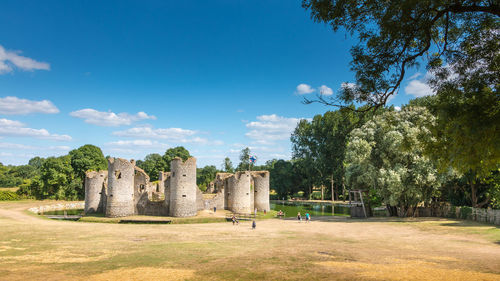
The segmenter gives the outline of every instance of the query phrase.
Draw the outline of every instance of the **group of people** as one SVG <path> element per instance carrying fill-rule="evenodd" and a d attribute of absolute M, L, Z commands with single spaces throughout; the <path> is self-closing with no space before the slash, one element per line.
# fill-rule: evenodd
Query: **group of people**
<path fill-rule="evenodd" d="M 306 223 L 308 223 L 310 220 L 310 214 L 308 213 L 306 213 L 305 216 Z M 300 224 L 301 220 L 302 222 L 302 217 L 300 211 L 299 213 L 298 211 L 297 218 Z"/>
<path fill-rule="evenodd" d="M 231 218 L 233 225 L 238 224 L 239 224 L 239 222 L 235 215 L 233 214 L 232 218 Z M 311 219 L 311 217 L 309 213 L 307 212 L 305 215 L 305 219 L 306 223 L 309 223 Z M 302 216 L 300 212 L 298 212 L 297 217 L 299 223 L 302 222 Z M 283 216 L 284 216 L 284 214 L 280 209 L 277 214 L 278 217 Z M 252 223 L 252 229 L 256 229 L 256 225 L 255 218 Z M 216 210 L 214 206 L 214 208 L 214 213 Z"/>
<path fill-rule="evenodd" d="M 235 215 L 233 214 L 232 218 L 231 218 L 233 225 L 238 224 L 239 224 L 239 222 Z M 252 225 L 252 229 L 255 229 L 256 227 L 256 222 L 257 221 L 253 220 Z"/>

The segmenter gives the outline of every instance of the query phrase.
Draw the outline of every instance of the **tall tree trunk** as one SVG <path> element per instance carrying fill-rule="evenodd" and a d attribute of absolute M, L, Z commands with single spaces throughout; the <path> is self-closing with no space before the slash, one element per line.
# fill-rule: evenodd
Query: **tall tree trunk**
<path fill-rule="evenodd" d="M 324 198 L 324 193 L 325 187 L 322 183 L 321 188 L 321 199 L 323 202 Z"/>
<path fill-rule="evenodd" d="M 346 191 L 344 182 L 342 179 L 342 190 L 343 200 L 345 203 L 346 199 Z"/>
<path fill-rule="evenodd" d="M 333 202 L 336 198 L 335 197 L 335 193 L 334 184 L 333 175 L 331 175 L 331 191 L 332 195 L 331 193 L 332 197 L 331 196 L 332 200 Z"/>
<path fill-rule="evenodd" d="M 473 180 L 470 185 L 471 185 L 471 199 L 472 207 L 477 207 L 477 195 L 476 184 Z"/>

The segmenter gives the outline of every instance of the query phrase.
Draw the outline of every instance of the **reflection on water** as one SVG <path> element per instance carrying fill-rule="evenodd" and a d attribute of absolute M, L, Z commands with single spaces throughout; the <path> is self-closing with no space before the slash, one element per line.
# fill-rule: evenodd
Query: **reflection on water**
<path fill-rule="evenodd" d="M 344 206 L 334 205 L 322 203 L 313 203 L 291 202 L 271 202 L 271 209 L 277 211 L 281 210 L 285 213 L 285 217 L 296 217 L 299 211 L 303 217 L 307 212 L 312 216 L 329 216 L 333 215 L 344 216 L 349 216 L 349 208 Z"/>
<path fill-rule="evenodd" d="M 85 211 L 82 209 L 68 209 L 70 210 L 66 210 L 48 211 L 43 213 L 43 215 L 80 215 Z"/>

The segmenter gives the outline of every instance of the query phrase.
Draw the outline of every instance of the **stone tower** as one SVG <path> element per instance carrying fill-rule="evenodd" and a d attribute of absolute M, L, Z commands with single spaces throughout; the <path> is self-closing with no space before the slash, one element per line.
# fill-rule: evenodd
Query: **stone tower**
<path fill-rule="evenodd" d="M 106 217 L 118 217 L 134 215 L 134 191 L 135 161 L 131 160 L 130 162 L 125 159 L 117 158 L 108 158 L 108 188 L 106 210 Z"/>
<path fill-rule="evenodd" d="M 169 215 L 175 217 L 180 217 L 195 216 L 197 213 L 197 206 L 196 199 L 198 186 L 196 184 L 196 158 L 192 157 L 183 162 L 181 158 L 175 158 L 171 163 L 171 170 L 169 186 Z M 168 197 L 166 193 L 164 197 Z"/>
<path fill-rule="evenodd" d="M 251 172 L 254 183 L 254 207 L 259 211 L 270 211 L 269 196 L 269 191 L 270 173 L 267 171 L 255 171 Z"/>
<path fill-rule="evenodd" d="M 232 177 L 228 178 L 227 195 L 227 209 L 233 212 L 238 213 L 249 213 L 253 212 L 251 204 L 250 185 L 251 178 L 250 176 L 250 172 L 246 171 L 242 171 L 240 172 L 236 172 Z"/>
<path fill-rule="evenodd" d="M 85 183 L 85 205 L 84 210 L 85 214 L 98 213 L 104 213 L 106 205 L 106 199 L 107 177 L 108 171 L 92 171 L 86 172 Z"/>

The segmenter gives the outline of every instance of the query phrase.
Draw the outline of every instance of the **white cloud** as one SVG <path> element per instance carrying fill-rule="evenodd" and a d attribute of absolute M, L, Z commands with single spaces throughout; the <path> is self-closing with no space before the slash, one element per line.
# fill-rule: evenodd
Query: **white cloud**
<path fill-rule="evenodd" d="M 49 133 L 46 129 L 36 129 L 25 127 L 25 124 L 18 121 L 1 118 L 0 121 L 0 136 L 25 137 L 32 137 L 40 139 L 54 140 L 59 141 L 70 141 L 72 138 L 68 135 L 63 135 L 53 134 Z"/>
<path fill-rule="evenodd" d="M 115 147 L 131 147 L 136 148 L 134 147 L 147 148 L 167 148 L 171 146 L 165 143 L 161 143 L 157 141 L 153 141 L 149 140 L 140 139 L 138 140 L 120 140 L 106 143 L 106 146 Z"/>
<path fill-rule="evenodd" d="M 409 82 L 409 83 L 405 88 L 405 93 L 408 95 L 412 95 L 417 97 L 421 97 L 430 95 L 434 95 L 434 93 L 430 87 L 425 83 L 420 80 L 413 80 Z"/>
<path fill-rule="evenodd" d="M 319 89 L 320 94 L 325 96 L 329 96 L 333 94 L 333 90 L 325 85 L 322 85 Z"/>
<path fill-rule="evenodd" d="M 1 44 L 0 46 L 0 74 L 7 73 L 13 71 L 15 67 L 19 69 L 27 71 L 40 70 L 50 70 L 50 64 L 43 62 L 39 62 L 30 58 L 19 55 L 20 51 L 9 51 L 5 49 Z"/>
<path fill-rule="evenodd" d="M 25 125 L 24 123 L 18 121 L 6 119 L 5 118 L 1 118 L 0 121 L 0 127 L 21 127 Z"/>
<path fill-rule="evenodd" d="M 354 89 L 357 85 L 354 83 L 344 82 L 342 83 L 341 84 L 341 88 L 345 88 Z"/>
<path fill-rule="evenodd" d="M 265 115 L 257 116 L 257 121 L 250 122 L 245 125 L 251 130 L 244 135 L 256 141 L 263 143 L 271 143 L 277 140 L 285 140 L 289 139 L 291 134 L 294 130 L 298 122 L 303 118 L 289 118 L 278 116 L 275 114 L 270 115 Z"/>
<path fill-rule="evenodd" d="M 29 150 L 38 150 L 65 151 L 69 151 L 71 148 L 68 146 L 49 146 L 45 147 L 41 146 L 36 146 L 20 144 L 16 143 L 12 143 L 0 142 L 0 149 L 8 149 Z"/>
<path fill-rule="evenodd" d="M 189 143 L 205 145 L 222 145 L 225 143 L 220 140 L 211 140 L 197 136 L 196 135 L 200 132 L 192 130 L 179 128 L 159 128 L 155 129 L 151 127 L 145 127 L 136 127 L 121 131 L 116 131 L 111 134 L 122 137 L 138 138 L 143 139 L 161 139 L 166 140 L 173 143 Z"/>
<path fill-rule="evenodd" d="M 400 111 L 401 109 L 401 107 L 400 106 L 396 106 L 393 108 L 397 111 Z"/>
<path fill-rule="evenodd" d="M 315 90 L 310 85 L 306 84 L 299 84 L 296 88 L 296 93 L 300 95 L 313 93 Z"/>
<path fill-rule="evenodd" d="M 133 122 L 150 119 L 156 120 L 156 116 L 149 115 L 144 112 L 138 112 L 137 114 L 133 115 L 126 113 L 118 113 L 118 114 L 111 112 L 103 112 L 88 108 L 75 111 L 70 113 L 71 116 L 82 119 L 87 123 L 96 125 L 101 126 L 113 127 L 114 126 L 129 125 Z"/>
<path fill-rule="evenodd" d="M 0 114 L 11 115 L 24 115 L 32 113 L 38 113 L 53 114 L 59 112 L 58 108 L 51 102 L 47 100 L 38 101 L 34 101 L 25 99 L 20 99 L 16 97 L 12 96 L 8 96 L 4 98 L 0 98 Z"/>
<path fill-rule="evenodd" d="M 410 80 L 413 80 L 421 76 L 423 74 L 419 72 L 418 72 L 409 77 Z"/>
<path fill-rule="evenodd" d="M 179 128 L 162 128 L 154 129 L 150 127 L 136 127 L 125 130 L 113 132 L 113 135 L 125 137 L 142 138 L 164 139 L 168 140 L 177 141 L 185 139 L 194 135 L 197 133 L 196 131 Z"/>

